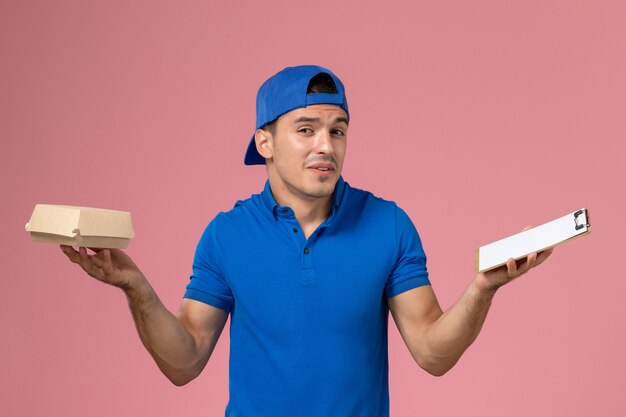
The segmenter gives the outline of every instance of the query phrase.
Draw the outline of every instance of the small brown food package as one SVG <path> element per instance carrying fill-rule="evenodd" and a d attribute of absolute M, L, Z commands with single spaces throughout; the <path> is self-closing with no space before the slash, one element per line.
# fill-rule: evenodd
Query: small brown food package
<path fill-rule="evenodd" d="M 131 216 L 129 212 L 96 208 L 59 205 L 37 204 L 25 228 L 31 235 L 32 241 L 67 245 L 77 247 L 102 248 L 118 248 L 123 249 L 127 247 L 130 239 L 134 237 L 134 231 L 132 225 Z"/>

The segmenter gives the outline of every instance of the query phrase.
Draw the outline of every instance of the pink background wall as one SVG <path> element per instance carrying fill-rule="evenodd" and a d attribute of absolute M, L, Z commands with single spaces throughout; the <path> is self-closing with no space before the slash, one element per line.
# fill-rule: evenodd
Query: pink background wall
<path fill-rule="evenodd" d="M 295 2 L 7 1 L 0 2 L 0 184 L 4 198 L 1 205 L 0 352 L 0 416 L 220 416 L 227 401 L 228 331 L 224 333 L 205 372 L 187 387 L 175 388 L 160 373 L 138 340 L 122 292 L 92 280 L 67 261 L 56 246 L 33 243 L 23 228 L 36 202 L 118 208 L 132 211 L 137 234 L 128 250 L 170 309 L 176 310 L 189 276 L 194 248 L 203 229 L 215 214 L 263 187 L 265 169 L 242 166 L 244 148 L 253 130 L 255 92 L 265 78 L 287 65 L 315 63 L 332 68 L 346 82 L 351 110 L 350 144 L 344 175 L 349 183 L 398 202 L 414 220 L 426 246 L 433 285 L 444 308 L 451 305 L 473 277 L 473 248 L 585 206 L 591 210 L 593 234 L 560 247 L 545 265 L 499 292 L 482 334 L 453 371 L 438 380 L 417 369 L 393 325 L 390 331 L 391 408 L 393 416 L 608 416 L 625 415 L 626 352 L 623 254 L 626 109 L 626 3 L 619 1 L 495 1 L 417 2 L 318 1 L 300 5 Z"/>

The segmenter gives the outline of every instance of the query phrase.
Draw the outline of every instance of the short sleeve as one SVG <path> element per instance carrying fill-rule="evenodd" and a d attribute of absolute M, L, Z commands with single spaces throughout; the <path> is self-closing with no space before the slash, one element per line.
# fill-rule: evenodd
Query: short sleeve
<path fill-rule="evenodd" d="M 220 252 L 217 229 L 219 220 L 219 215 L 208 225 L 201 238 L 197 246 L 194 258 L 192 273 L 189 284 L 187 285 L 184 297 L 202 302 L 224 310 L 227 312 L 231 311 L 234 299 L 230 288 L 225 278 L 222 266 L 222 258 Z"/>
<path fill-rule="evenodd" d="M 395 264 L 393 270 L 388 278 L 385 290 L 388 298 L 393 297 L 401 293 L 417 287 L 430 284 L 426 264 L 426 257 L 421 240 L 415 227 L 406 213 L 400 208 L 396 206 L 395 215 L 396 241 L 397 255 Z"/>

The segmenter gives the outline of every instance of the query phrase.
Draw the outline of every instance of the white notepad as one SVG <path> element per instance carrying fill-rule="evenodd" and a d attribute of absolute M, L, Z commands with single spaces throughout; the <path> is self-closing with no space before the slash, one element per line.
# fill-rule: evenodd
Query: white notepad
<path fill-rule="evenodd" d="M 538 252 L 556 246 L 576 237 L 588 234 L 591 229 L 587 210 L 584 208 L 552 221 L 486 245 L 476 249 L 476 272 L 484 272 L 505 265 L 508 259 L 513 258 L 517 260 L 526 257 L 529 253 Z"/>

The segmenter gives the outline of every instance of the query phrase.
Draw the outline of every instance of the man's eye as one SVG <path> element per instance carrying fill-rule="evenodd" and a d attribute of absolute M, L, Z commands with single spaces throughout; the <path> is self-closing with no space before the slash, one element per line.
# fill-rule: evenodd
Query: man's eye
<path fill-rule="evenodd" d="M 346 134 L 341 130 L 336 129 L 331 132 L 335 135 L 342 136 Z"/>
<path fill-rule="evenodd" d="M 298 132 L 303 133 L 310 133 L 313 131 L 309 128 L 300 128 L 298 131 Z"/>

